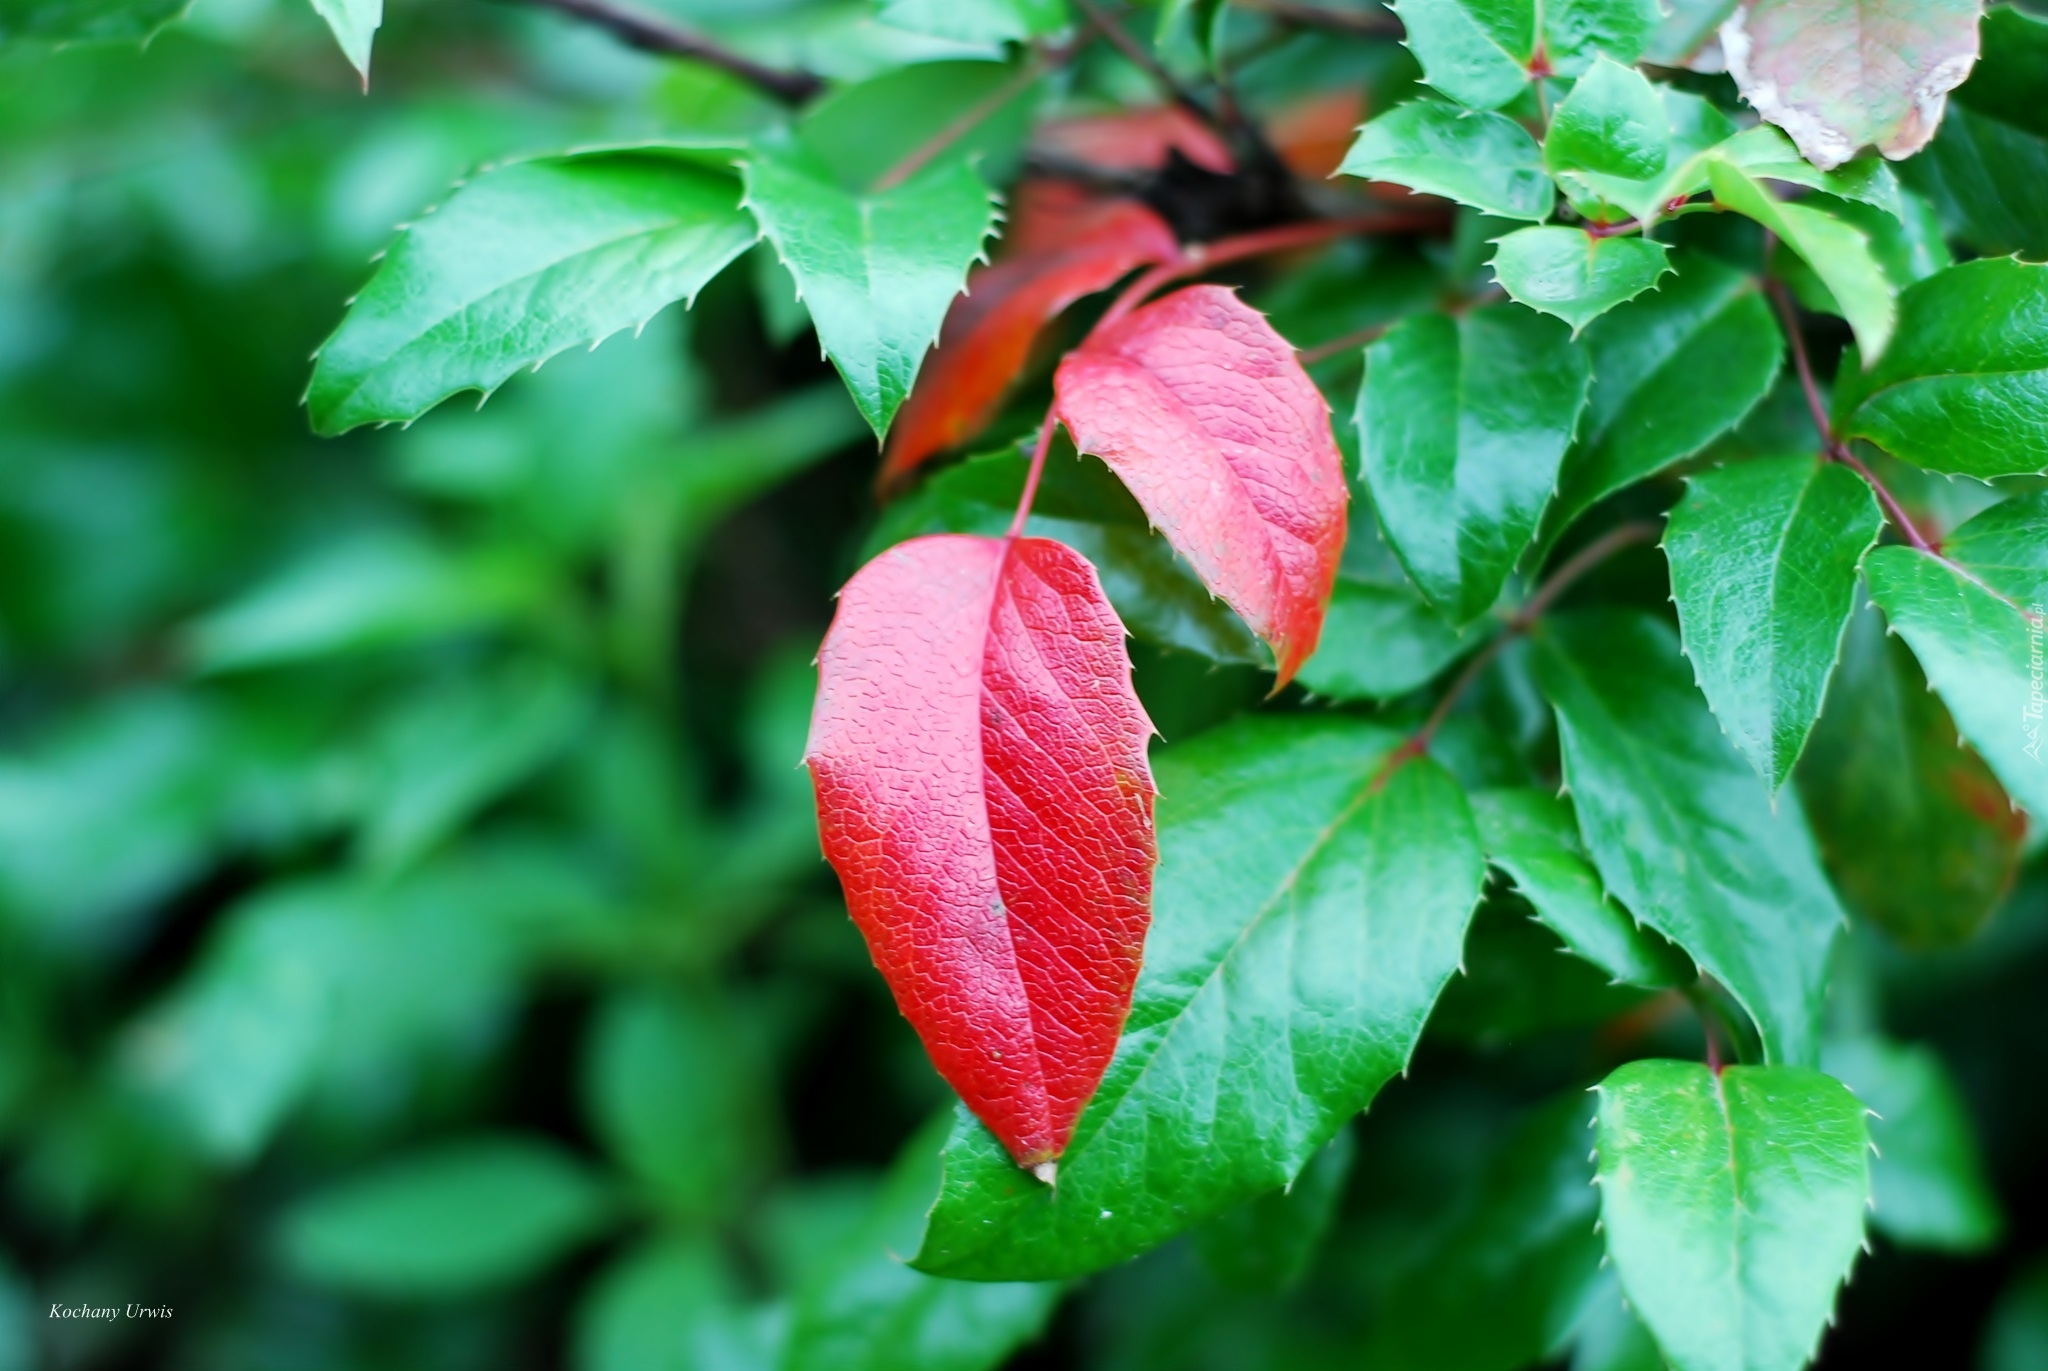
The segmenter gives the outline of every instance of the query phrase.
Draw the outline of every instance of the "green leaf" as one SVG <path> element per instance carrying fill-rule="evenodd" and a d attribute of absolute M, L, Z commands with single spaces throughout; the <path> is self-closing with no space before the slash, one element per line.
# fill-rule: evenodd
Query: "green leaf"
<path fill-rule="evenodd" d="M 383 0 L 309 0 L 314 10 L 328 26 L 346 57 L 359 74 L 367 88 L 373 38 L 382 21 Z"/>
<path fill-rule="evenodd" d="M 928 155 L 933 137 L 955 125 L 960 131 L 926 166 L 975 166 L 990 184 L 1001 185 L 1015 178 L 1039 99 L 1041 85 L 1022 63 L 924 60 L 832 90 L 807 107 L 795 126 L 795 140 L 806 170 L 815 170 L 851 193 L 864 192 L 913 155 Z M 1063 0 L 961 0 L 946 7 L 953 20 L 972 22 L 975 7 L 995 3 L 1020 14 L 1034 9 L 1042 14 L 1062 8 Z"/>
<path fill-rule="evenodd" d="M 2038 818 L 2048 816 L 2048 764 L 2043 764 L 2043 625 L 2048 606 L 2016 606 L 1936 556 L 1908 547 L 1885 547 L 1870 554 L 1865 565 L 1872 600 L 1883 610 L 1892 631 L 1905 639 L 1960 730 L 2016 802 Z"/>
<path fill-rule="evenodd" d="M 1670 517 L 1664 542 L 1684 648 L 1710 706 L 1733 742 L 1775 792 L 1786 782 L 1817 718 L 1854 603 L 1858 565 L 1877 538 L 1884 519 L 1870 486 L 1847 468 L 1815 457 L 1783 457 L 1734 464 L 1694 477 Z"/>
<path fill-rule="evenodd" d="M 1622 1066 L 1599 1086 L 1598 1150 L 1601 1222 L 1610 1256 L 1632 1308 L 1646 1323 L 1675 1371 L 1798 1371 L 1816 1351 L 1840 1285 L 1860 1249 L 1869 1181 L 1869 1140 L 1861 1104 L 1839 1082 L 1807 1068 L 1732 1066 L 1717 1074 L 1701 1064 L 1649 1059 Z"/>
<path fill-rule="evenodd" d="M 2022 606 L 2048 602 L 2048 491 L 2022 492 L 1979 513 L 1954 530 L 1943 542 L 1943 553 L 1998 594 Z"/>
<path fill-rule="evenodd" d="M 1341 571 L 1328 606 L 1317 651 L 1303 667 L 1297 678 L 1312 694 L 1337 701 L 1394 699 L 1424 685 L 1486 636 L 1488 628 L 1483 622 L 1456 629 L 1431 610 L 1396 564 L 1391 577 L 1367 580 Z M 1354 540 L 1372 535 L 1354 523 Z"/>
<path fill-rule="evenodd" d="M 1464 110 L 1444 102 L 1423 98 L 1409 101 L 1365 124 L 1338 171 L 1342 174 L 1403 185 L 1417 192 L 1446 197 L 1497 217 L 1540 221 L 1550 217 L 1556 191 L 1543 167 L 1542 153 L 1533 137 L 1517 122 L 1497 113 Z"/>
<path fill-rule="evenodd" d="M 1507 104 L 1524 90 L 1540 53 L 1547 74 L 1573 78 L 1585 72 L 1600 53 L 1629 64 L 1638 58 L 1663 17 L 1656 0 L 1572 0 L 1540 5 L 1531 0 L 1403 0 L 1394 7 L 1406 28 L 1406 42 L 1422 64 L 1429 85 L 1472 108 L 1491 109 Z"/>
<path fill-rule="evenodd" d="M 776 1147 L 770 1102 L 761 1095 L 767 1069 L 747 1037 L 746 1028 L 709 992 L 689 996 L 630 990 L 615 993 L 601 1006 L 587 1042 L 581 1078 L 586 1110 L 599 1137 L 629 1173 L 645 1185 L 665 1211 L 688 1220 L 721 1217 L 743 1202 L 774 1160 Z"/>
<path fill-rule="evenodd" d="M 1658 90 L 1634 69 L 1602 56 L 1592 65 L 1553 114 L 1543 146 L 1544 163 L 1559 178 L 1585 174 L 1641 183 L 1665 171 L 1671 150 L 1666 110 Z"/>
<path fill-rule="evenodd" d="M 192 0 L 11 0 L 0 8 L 0 49 L 17 44 L 143 43 L 167 25 L 183 16 Z"/>
<path fill-rule="evenodd" d="M 1668 1367 L 1649 1331 L 1627 1306 L 1618 1280 L 1608 1268 L 1590 1300 L 1575 1336 L 1569 1371 L 1668 1371 Z"/>
<path fill-rule="evenodd" d="M 983 1371 L 996 1366 L 1043 1328 L 1063 1292 L 1057 1283 L 992 1283 L 943 1279 L 911 1269 L 901 1255 L 913 1251 L 940 1180 L 940 1146 L 946 1136 L 946 1121 L 940 1117 L 913 1137 L 891 1172 L 868 1215 L 838 1247 L 819 1261 L 794 1298 L 788 1345 L 778 1371 Z"/>
<path fill-rule="evenodd" d="M 1641 928 L 1627 912 L 1610 899 L 1583 848 L 1570 806 L 1564 799 L 1531 788 L 1475 791 L 1469 798 L 1488 862 L 1506 874 L 1543 923 L 1576 955 L 1624 983 L 1664 988 L 1693 980 L 1693 966 L 1665 941 Z"/>
<path fill-rule="evenodd" d="M 1595 1228 L 1597 1202 L 1588 1145 L 1591 1108 L 1583 1093 L 1575 1090 L 1534 1110 L 1502 1141 L 1470 1192 L 1454 1199 L 1451 1215 L 1388 1292 L 1359 1362 L 1375 1371 L 1428 1368 L 1432 1371 L 1504 1371 L 1541 1362 L 1565 1340 L 1599 1278 L 1601 1247 Z"/>
<path fill-rule="evenodd" d="M 708 1238 L 672 1237 L 653 1240 L 613 1263 L 591 1284 L 577 1311 L 574 1339 L 576 1371 L 761 1371 L 775 1364 L 780 1338 L 778 1323 L 766 1309 L 748 1309 L 741 1303 L 734 1275 Z"/>
<path fill-rule="evenodd" d="M 1982 1371 L 2036 1371 L 2048 1354 L 2048 1260 L 2036 1259 L 2006 1285 L 1991 1313 L 1983 1340 L 1983 1351 L 1979 1365 Z"/>
<path fill-rule="evenodd" d="M 1558 493 L 1547 512 L 1538 546 L 1548 548 L 1572 521 L 1602 499 L 1693 454 L 1741 420 L 1769 390 L 1781 367 L 1784 340 L 1753 278 L 1702 254 L 1680 252 L 1675 259 L 1676 275 L 1657 290 L 1594 322 L 1583 336 L 1594 380 L 1579 440 L 1564 461 Z"/>
<path fill-rule="evenodd" d="M 1488 611 L 1534 532 L 1584 405 L 1589 378 L 1585 358 L 1561 326 L 1509 304 L 1475 309 L 1456 319 L 1430 313 L 1404 320 L 1366 350 L 1366 371 L 1356 409 L 1363 471 L 1389 542 L 1423 594 L 1454 622 L 1465 623 Z"/>
<path fill-rule="evenodd" d="M 879 194 L 849 192 L 812 159 L 763 152 L 743 164 L 747 201 L 808 305 L 823 348 L 838 367 L 863 415 L 881 437 L 911 386 L 949 306 L 997 223 L 993 195 L 974 169 L 963 161 L 946 162 Z"/>
<path fill-rule="evenodd" d="M 477 390 L 487 395 L 522 368 L 535 367 L 572 345 L 596 343 L 622 329 L 640 325 L 677 298 L 687 301 L 756 238 L 733 179 L 678 150 L 642 149 L 587 153 L 515 163 L 482 173 L 404 231 L 319 353 L 306 399 L 316 431 L 333 435 L 365 423 L 410 421 L 458 391 Z"/>
<path fill-rule="evenodd" d="M 1738 167 L 1754 179 L 1782 181 L 1821 191 L 1840 199 L 1869 205 L 1896 220 L 1902 216 L 1903 208 L 1897 181 L 1889 165 L 1877 157 L 1864 157 L 1825 171 L 1805 159 L 1782 131 L 1764 124 L 1736 135 L 1717 151 L 1717 158 Z"/>
<path fill-rule="evenodd" d="M 1899 458 L 1929 470 L 1984 478 L 2048 470 L 2048 266 L 2001 259 L 1982 259 L 1950 267 L 1910 287 L 1901 297 L 1898 347 L 1860 369 L 1847 357 L 1836 385 L 1835 424 L 1840 436 L 1871 441 Z"/>
<path fill-rule="evenodd" d="M 1607 887 L 1635 915 L 1675 943 L 1732 992 L 1757 1024 L 1769 1061 L 1804 1064 L 1816 1059 L 1829 949 L 1844 917 L 1819 865 L 1803 815 L 1789 792 L 1773 799 L 1753 770 L 1731 749 L 1692 682 L 1673 633 L 1643 614 L 1610 611 L 1557 617 L 1539 630 L 1537 679 L 1557 711 L 1564 773 L 1588 848 Z"/>
<path fill-rule="evenodd" d="M 1723 49 L 1738 90 L 1765 120 L 1789 132 L 1807 159 L 1823 169 L 1836 167 L 1865 145 L 1875 144 L 1888 158 L 1901 159 L 1921 149 L 1939 124 L 1946 95 L 1966 77 L 1979 51 L 1976 30 L 1982 0 L 1755 0 L 1737 9 L 1720 32 Z"/>
<path fill-rule="evenodd" d="M 1063 0 L 884 0 L 880 16 L 882 22 L 918 32 L 966 43 L 990 43 L 1027 40 L 1056 34 L 1071 23 Z"/>
<path fill-rule="evenodd" d="M 1270 666 L 1271 655 L 1236 614 L 1207 591 L 1193 571 L 1150 526 L 1140 506 L 1100 461 L 1076 457 L 1063 440 L 1049 456 L 1026 530 L 1030 535 L 1055 539 L 1081 552 L 1097 569 L 1106 593 L 1132 636 L 1160 645 L 1187 650 L 1216 661 Z M 1011 522 L 1028 465 L 1021 451 L 1012 449 L 976 456 L 942 470 L 910 494 L 889 505 L 862 552 L 866 558 L 913 536 L 942 532 L 1002 536 Z"/>
<path fill-rule="evenodd" d="M 1903 1046 L 1872 1037 L 1830 1042 L 1822 1055 L 1826 1070 L 1847 1085 L 1871 1112 L 1873 1226 L 1901 1245 L 1955 1252 L 1981 1252 L 1998 1241 L 2003 1217 L 1986 1175 L 1965 1104 L 1940 1057 L 1924 1046 Z"/>
<path fill-rule="evenodd" d="M 1707 174 L 1717 202 L 1760 223 L 1803 259 L 1839 302 L 1866 359 L 1878 359 L 1893 335 L 1898 315 L 1897 293 L 1873 254 L 1867 235 L 1818 209 L 1776 201 L 1753 175 L 1724 160 L 1709 160 Z"/>
<path fill-rule="evenodd" d="M 34 1371 L 38 1343 L 31 1291 L 18 1277 L 4 1257 L 0 1257 L 0 1371 Z"/>
<path fill-rule="evenodd" d="M 1719 67 L 1718 47 L 1709 47 L 1715 40 L 1718 28 L 1735 6 L 1736 0 L 1672 0 L 1667 15 L 1644 52 L 1643 59 L 1657 65 L 1678 69 L 1695 69 L 1695 65 Z M 1711 58 L 1711 62 L 1702 61 L 1703 56 Z"/>
<path fill-rule="evenodd" d="M 578 1161 L 541 1140 L 509 1137 L 473 1137 L 410 1154 L 300 1200 L 288 1211 L 282 1233 L 285 1256 L 295 1270 L 311 1281 L 369 1294 L 449 1297 L 512 1284 L 536 1274 L 610 1225 L 615 1209 L 606 1188 Z"/>
<path fill-rule="evenodd" d="M 2013 879 L 2026 824 L 1980 757 L 1959 745 L 1956 726 L 1904 644 L 1888 640 L 1879 613 L 1867 606 L 1851 617 L 1840 665 L 1796 778 L 1822 857 L 1846 904 L 1909 948 L 1941 947 L 1965 942 L 1988 920 Z"/>
<path fill-rule="evenodd" d="M 1435 762 L 1420 757 L 1381 775 L 1402 735 L 1353 718 L 1249 717 L 1164 752 L 1157 760 L 1159 864 L 1144 966 L 1117 1056 L 1081 1118 L 1051 1188 L 1018 1168 L 991 1134 L 963 1111 L 944 1155 L 944 1182 L 915 1265 L 928 1272 L 974 1279 L 1044 1279 L 1084 1273 L 1120 1262 L 1199 1220 L 1287 1183 L 1408 1059 L 1431 1005 L 1454 969 L 1485 870 L 1462 791 Z"/>
<path fill-rule="evenodd" d="M 2048 252 L 2048 140 L 1959 104 L 1949 110 L 1932 145 L 1901 167 L 1901 178 L 1934 204 L 1953 233 L 1986 257 L 2018 252 L 2036 260 Z"/>
<path fill-rule="evenodd" d="M 1294 1287 L 1306 1273 L 1335 1218 L 1356 1154 L 1355 1133 L 1345 1127 L 1306 1165 L 1291 1186 L 1265 1194 L 1203 1222 L 1191 1232 L 1192 1241 L 1209 1271 L 1226 1287 L 1256 1291 L 1283 1291 Z"/>
<path fill-rule="evenodd" d="M 1568 322 L 1575 337 L 1591 320 L 1650 289 L 1670 269 L 1666 245 L 1640 236 L 1597 236 L 1575 227 L 1547 226 L 1521 229 L 1498 240 L 1497 252 L 1491 263 L 1499 283 L 1515 301 Z"/>

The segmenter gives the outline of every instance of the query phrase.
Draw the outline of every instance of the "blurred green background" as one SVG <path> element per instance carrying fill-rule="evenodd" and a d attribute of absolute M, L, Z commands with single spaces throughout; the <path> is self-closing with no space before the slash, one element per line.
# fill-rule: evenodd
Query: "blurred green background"
<path fill-rule="evenodd" d="M 367 97 L 301 0 L 203 0 L 151 46 L 0 56 L 0 1369 L 767 1368 L 795 1325 L 854 1331 L 806 1364 L 888 1367 L 891 1330 L 994 1329 L 1018 1367 L 1242 1368 L 1358 1365 L 1359 1329 L 1427 1280 L 1482 1283 L 1494 1250 L 1457 1223 L 1547 1117 L 1522 1117 L 1604 1050 L 1589 1027 L 1616 1007 L 1599 987 L 1527 972 L 1556 951 L 1520 920 L 1485 920 L 1416 1071 L 1360 1127 L 1336 1222 L 1308 1279 L 1283 1294 L 1212 1232 L 1074 1290 L 938 1287 L 893 1261 L 913 1243 L 945 1092 L 887 999 L 818 856 L 801 747 L 830 598 L 874 528 L 872 440 L 769 271 L 728 271 L 696 306 L 514 382 L 478 413 L 459 401 L 412 427 L 315 441 L 298 402 L 316 349 L 394 226 L 492 159 L 749 118 L 747 95 L 722 78 L 632 55 L 601 35 L 489 0 L 395 6 Z M 1858 1273 L 1825 1365 L 1961 1365 L 2044 1220 L 2048 884 L 2038 855 L 2009 908 L 1967 952 L 1896 967 L 1876 949 L 1857 953 L 1858 1012 L 1945 1048 L 1979 1120 L 2014 1242 L 1969 1260 L 1879 1247 Z M 677 12 L 762 42 L 764 54 L 849 79 L 943 47 L 875 31 L 866 3 L 678 0 Z M 1257 698 L 1255 674 L 1140 650 L 1139 688 L 1173 737 Z M 170 1307 L 170 1320 L 49 1320 L 49 1303 Z"/>

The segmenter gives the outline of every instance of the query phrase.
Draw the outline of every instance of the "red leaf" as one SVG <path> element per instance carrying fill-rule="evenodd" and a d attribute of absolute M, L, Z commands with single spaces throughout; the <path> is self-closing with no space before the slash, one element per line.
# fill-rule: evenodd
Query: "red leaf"
<path fill-rule="evenodd" d="M 1226 176 L 1237 170 L 1231 152 L 1214 131 L 1178 104 L 1047 122 L 1034 131 L 1034 151 L 1049 160 L 1077 162 L 1099 170 L 1149 171 L 1164 168 L 1175 150 L 1195 165 Z"/>
<path fill-rule="evenodd" d="M 1209 586 L 1273 647 L 1281 686 L 1315 650 L 1344 540 L 1347 493 L 1326 402 L 1301 367 L 1291 346 L 1259 315 L 1223 286 L 1193 286 L 1147 305 L 1098 331 L 1063 360 L 1055 376 L 1055 410 L 1081 451 L 1099 456 L 1119 475 L 1152 520 Z"/>
<path fill-rule="evenodd" d="M 1062 245 L 1012 257 L 975 272 L 948 314 L 939 342 L 893 425 L 879 480 L 884 489 L 894 485 L 932 455 L 968 441 L 992 419 L 1005 392 L 1026 364 L 1033 343 L 1046 324 L 1080 297 L 1108 287 L 1133 269 L 1177 254 L 1178 246 L 1169 227 L 1151 211 L 1135 201 L 1125 200 L 1063 210 L 1067 232 Z M 1041 221 L 1034 230 L 1042 243 L 1049 227 Z"/>
<path fill-rule="evenodd" d="M 823 844 L 875 961 L 941 1074 L 1025 1167 L 1056 1158 L 1108 1064 L 1128 1009 L 1148 923 L 1154 843 L 1147 741 L 1152 729 L 1132 689 L 1123 628 L 1085 558 L 1052 540 L 938 535 L 906 541 L 875 558 L 847 584 L 820 655 L 821 680 L 807 755 L 817 791 Z"/>

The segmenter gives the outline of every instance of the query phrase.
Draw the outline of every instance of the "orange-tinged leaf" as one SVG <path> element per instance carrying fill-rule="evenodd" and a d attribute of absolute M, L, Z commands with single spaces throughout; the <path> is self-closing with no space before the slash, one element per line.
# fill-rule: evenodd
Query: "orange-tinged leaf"
<path fill-rule="evenodd" d="M 875 961 L 941 1074 L 1022 1165 L 1036 1168 L 1058 1156 L 1109 1063 L 1131 1001 L 1147 926 L 1155 851 L 1147 718 L 1133 690 L 1123 628 L 1084 557 L 1051 539 L 938 535 L 905 541 L 869 562 L 846 586 L 820 655 L 820 686 L 806 758 L 816 784 L 822 841 Z"/>
<path fill-rule="evenodd" d="M 1101 457 L 1127 485 L 1154 523 L 1215 593 L 1229 603 L 1273 649 L 1282 686 L 1315 650 L 1345 536 L 1347 492 L 1326 403 L 1284 338 L 1226 287 L 1194 286 L 1153 302 L 1100 329 L 1063 361 L 1055 376 L 1055 410 L 1081 451 Z"/>

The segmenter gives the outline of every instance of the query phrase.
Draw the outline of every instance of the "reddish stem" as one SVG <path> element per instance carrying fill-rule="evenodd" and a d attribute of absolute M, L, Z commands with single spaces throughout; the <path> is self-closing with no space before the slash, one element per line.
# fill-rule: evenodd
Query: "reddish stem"
<path fill-rule="evenodd" d="M 871 188 L 873 193 L 883 193 L 900 185 L 1018 96 L 1048 71 L 1064 63 L 1082 44 L 1078 42 L 1070 46 L 1048 51 L 1042 59 L 1029 62 L 982 99 L 955 117 L 874 181 Z"/>
<path fill-rule="evenodd" d="M 1353 331 L 1301 351 L 1297 359 L 1305 369 L 1340 353 L 1369 344 L 1384 335 L 1391 325 L 1387 324 L 1378 324 Z"/>
<path fill-rule="evenodd" d="M 1056 423 L 1055 415 L 1049 411 L 1041 427 L 1016 511 L 1006 537 L 1013 539 L 1021 535 L 1026 525 L 1047 458 Z"/>

